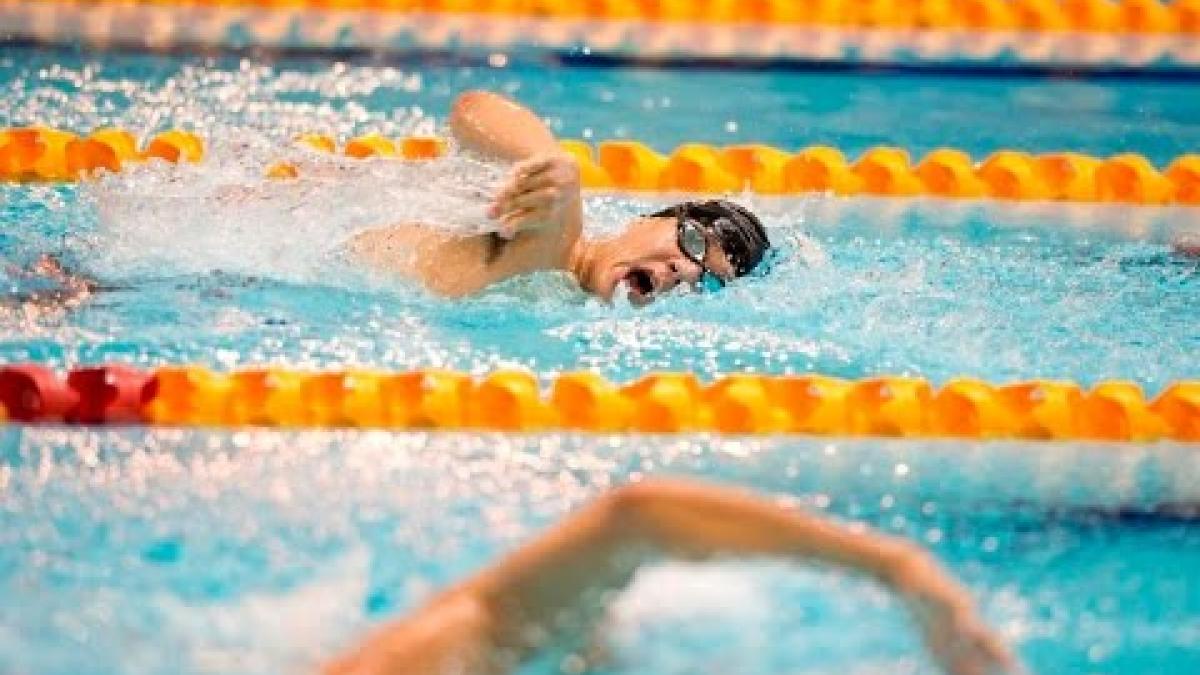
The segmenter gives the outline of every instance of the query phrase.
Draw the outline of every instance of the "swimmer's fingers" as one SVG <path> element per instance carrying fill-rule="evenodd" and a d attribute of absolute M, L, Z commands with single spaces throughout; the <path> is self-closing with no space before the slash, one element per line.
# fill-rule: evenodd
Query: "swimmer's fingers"
<path fill-rule="evenodd" d="M 522 193 L 507 201 L 508 211 L 529 209 L 546 211 L 548 214 L 554 211 L 558 205 L 558 199 L 557 190 L 551 186 L 537 190 Z"/>
<path fill-rule="evenodd" d="M 487 215 L 491 218 L 507 224 L 515 223 L 519 227 L 524 228 L 551 222 L 561 210 L 561 204 L 554 188 L 544 188 L 536 191 L 519 194 L 489 208 Z"/>
<path fill-rule="evenodd" d="M 528 227 L 530 222 L 537 220 L 535 211 L 531 209 L 521 209 L 506 214 L 500 218 L 501 228 L 495 233 L 503 239 L 510 240 L 514 238 L 523 229 Z"/>
<path fill-rule="evenodd" d="M 519 163 L 514 169 L 512 182 L 518 186 L 518 192 L 527 191 L 549 186 L 554 186 L 567 189 L 579 187 L 579 170 L 577 161 L 572 157 L 564 153 L 552 153 Z"/>
<path fill-rule="evenodd" d="M 527 180 L 508 184 L 498 192 L 488 210 L 488 217 L 497 218 L 518 207 L 515 202 L 523 197 L 535 193 L 542 193 L 553 199 L 559 189 L 552 177 L 546 176 L 539 176 Z"/>
<path fill-rule="evenodd" d="M 497 194 L 496 201 L 534 189 L 554 184 L 553 165 L 547 158 L 538 157 L 517 163 L 510 172 L 509 178 Z"/>
<path fill-rule="evenodd" d="M 1015 658 L 1003 641 L 988 628 L 976 619 L 970 619 L 968 624 L 960 625 L 952 648 L 961 672 L 985 675 L 1015 675 L 1023 671 L 1019 667 Z"/>
<path fill-rule="evenodd" d="M 515 179 L 520 180 L 533 177 L 550 171 L 555 168 L 560 160 L 559 156 L 555 154 L 547 154 L 533 157 L 522 161 L 515 164 L 512 169 L 512 174 Z"/>
<path fill-rule="evenodd" d="M 550 155 L 520 162 L 514 167 L 511 177 L 497 193 L 488 211 L 488 217 L 497 218 L 513 208 L 511 202 L 525 194 L 546 191 L 555 201 L 565 203 L 578 194 L 579 188 L 578 165 L 572 158 L 561 155 Z"/>
<path fill-rule="evenodd" d="M 969 610 L 961 610 L 953 613 L 951 617 L 943 617 L 926 626 L 926 639 L 930 648 L 947 673 L 954 675 L 1016 675 L 1023 672 L 1016 659 L 1003 641 L 978 619 L 974 612 Z"/>

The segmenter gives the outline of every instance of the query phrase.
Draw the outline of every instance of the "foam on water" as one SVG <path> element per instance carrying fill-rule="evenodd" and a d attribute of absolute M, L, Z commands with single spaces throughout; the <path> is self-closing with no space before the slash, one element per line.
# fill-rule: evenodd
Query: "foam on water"
<path fill-rule="evenodd" d="M 215 271 L 301 282 L 329 279 L 329 268 L 342 262 L 344 245 L 356 234 L 369 229 L 404 223 L 421 223 L 463 235 L 479 234 L 499 229 L 483 212 L 505 175 L 505 167 L 476 160 L 458 151 L 436 161 L 352 160 L 280 144 L 244 131 L 239 138 L 225 138 L 212 145 L 205 161 L 198 165 L 155 162 L 83 184 L 82 209 L 94 209 L 98 222 L 95 230 L 75 243 L 89 250 L 95 273 L 109 279 L 160 274 L 165 268 L 183 274 L 203 274 Z M 283 160 L 299 167 L 300 179 L 287 180 L 265 178 L 268 166 Z"/>
<path fill-rule="evenodd" d="M 778 564 L 728 563 L 669 563 L 642 568 L 627 589 L 609 606 L 603 635 L 616 673 L 692 674 L 702 662 L 707 672 L 777 673 L 819 673 L 834 670 L 856 673 L 901 673 L 934 672 L 900 606 L 886 591 L 864 580 L 838 572 Z M 859 627 L 851 633 L 832 627 L 843 622 Z M 680 648 L 665 650 L 660 646 L 668 642 Z"/>

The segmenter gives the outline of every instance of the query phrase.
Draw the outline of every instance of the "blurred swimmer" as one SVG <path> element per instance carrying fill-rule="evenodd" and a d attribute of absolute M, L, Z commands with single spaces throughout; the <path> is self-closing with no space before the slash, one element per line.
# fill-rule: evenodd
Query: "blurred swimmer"
<path fill-rule="evenodd" d="M 508 278 L 541 270 L 561 270 L 571 275 L 584 290 L 609 301 L 624 283 L 630 303 L 643 305 L 681 285 L 712 290 L 753 271 L 771 245 L 759 219 L 747 209 L 725 200 L 682 203 L 632 221 L 623 232 L 611 238 L 595 240 L 584 237 L 580 174 L 575 160 L 560 149 L 552 133 L 534 113 L 510 100 L 489 92 L 472 91 L 458 96 L 449 119 L 450 130 L 463 150 L 491 160 L 514 163 L 509 178 L 493 198 L 487 214 L 498 226 L 497 232 L 467 237 L 440 229 L 435 224 L 405 223 L 365 231 L 354 237 L 349 248 L 360 259 L 379 269 L 419 281 L 433 292 L 450 297 L 469 295 Z"/>
<path fill-rule="evenodd" d="M 25 292 L 0 295 L 0 317 L 23 323 L 75 308 L 87 300 L 99 287 L 95 281 L 67 271 L 56 256 L 43 254 L 33 264 L 26 268 L 12 266 L 8 271 L 13 278 L 50 282 L 50 287 Z"/>
<path fill-rule="evenodd" d="M 356 650 L 326 667 L 329 675 L 467 675 L 508 672 L 551 643 L 555 634 L 574 633 L 596 615 L 596 601 L 627 583 L 640 564 L 658 555 L 700 559 L 731 555 L 789 557 L 840 566 L 877 579 L 903 598 L 923 633 L 927 647 L 944 670 L 955 675 L 1020 672 L 1018 664 L 1003 643 L 979 619 L 968 592 L 921 549 L 901 539 L 844 526 L 749 493 L 699 483 L 670 480 L 649 480 L 612 490 L 509 555 L 432 599 L 409 617 L 384 627 Z"/>

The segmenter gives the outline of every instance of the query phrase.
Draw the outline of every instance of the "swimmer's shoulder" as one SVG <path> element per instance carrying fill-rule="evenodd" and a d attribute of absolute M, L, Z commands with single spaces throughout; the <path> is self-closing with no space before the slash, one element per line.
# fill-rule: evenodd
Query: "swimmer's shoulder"
<path fill-rule="evenodd" d="M 355 235 L 347 245 L 348 252 L 355 259 L 379 272 L 396 275 L 417 281 L 436 294 L 451 297 L 460 297 L 477 292 L 496 280 L 488 262 L 491 235 L 462 235 L 451 233 L 434 226 L 416 223 L 402 223 L 366 230 Z"/>

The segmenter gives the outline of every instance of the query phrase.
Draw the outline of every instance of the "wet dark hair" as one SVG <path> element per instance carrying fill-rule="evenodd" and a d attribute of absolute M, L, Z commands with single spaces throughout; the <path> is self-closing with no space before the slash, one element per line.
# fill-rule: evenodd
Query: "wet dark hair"
<path fill-rule="evenodd" d="M 759 218 L 744 207 L 726 200 L 709 200 L 684 202 L 651 214 L 650 217 L 685 217 L 699 222 L 717 238 L 733 267 L 737 277 L 745 276 L 755 269 L 771 247 L 767 234 Z"/>

